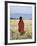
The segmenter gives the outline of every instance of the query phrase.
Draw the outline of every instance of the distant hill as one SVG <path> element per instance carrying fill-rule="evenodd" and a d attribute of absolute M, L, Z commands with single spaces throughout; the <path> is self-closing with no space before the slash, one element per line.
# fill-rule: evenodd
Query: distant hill
<path fill-rule="evenodd" d="M 12 19 L 20 19 L 18 18 L 9 18 Z"/>

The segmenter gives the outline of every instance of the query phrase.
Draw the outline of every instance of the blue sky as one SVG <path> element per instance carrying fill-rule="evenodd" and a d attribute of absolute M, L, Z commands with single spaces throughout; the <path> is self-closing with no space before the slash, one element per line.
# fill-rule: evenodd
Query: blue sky
<path fill-rule="evenodd" d="M 10 17 L 13 18 L 19 18 L 21 15 L 23 18 L 24 19 L 31 19 L 32 17 L 32 7 L 30 6 L 10 6 Z"/>

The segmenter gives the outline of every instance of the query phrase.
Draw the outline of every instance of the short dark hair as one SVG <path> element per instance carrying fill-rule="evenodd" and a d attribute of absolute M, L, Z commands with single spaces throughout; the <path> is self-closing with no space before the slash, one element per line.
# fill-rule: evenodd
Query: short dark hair
<path fill-rule="evenodd" d="M 19 19 L 22 20 L 22 19 L 21 15 Z"/>

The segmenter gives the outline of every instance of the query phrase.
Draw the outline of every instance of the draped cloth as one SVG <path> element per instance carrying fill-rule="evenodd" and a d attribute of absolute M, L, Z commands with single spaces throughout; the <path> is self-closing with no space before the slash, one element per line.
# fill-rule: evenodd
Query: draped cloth
<path fill-rule="evenodd" d="M 18 31 L 22 33 L 23 31 L 24 33 L 24 23 L 22 19 L 20 22 L 19 20 L 18 27 Z"/>

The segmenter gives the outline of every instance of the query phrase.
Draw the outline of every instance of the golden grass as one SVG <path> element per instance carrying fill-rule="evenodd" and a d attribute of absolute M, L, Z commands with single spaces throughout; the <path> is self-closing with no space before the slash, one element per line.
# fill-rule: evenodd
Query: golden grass
<path fill-rule="evenodd" d="M 12 20 L 11 18 L 10 23 L 10 38 L 11 40 L 20 39 L 28 39 L 32 38 L 32 20 L 23 20 L 24 22 L 24 28 L 25 26 L 24 30 L 27 31 L 22 35 L 21 36 L 19 32 L 18 31 L 18 24 L 19 20 Z"/>

